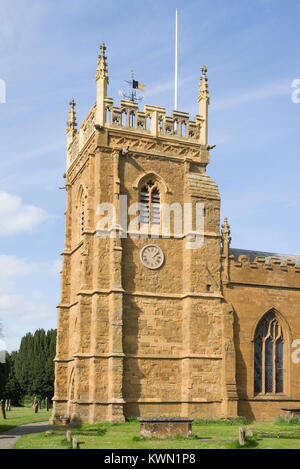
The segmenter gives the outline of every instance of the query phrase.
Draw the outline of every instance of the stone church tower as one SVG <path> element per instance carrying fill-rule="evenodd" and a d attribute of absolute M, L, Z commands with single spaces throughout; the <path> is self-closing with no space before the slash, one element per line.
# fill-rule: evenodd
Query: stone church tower
<path fill-rule="evenodd" d="M 208 111 L 209 97 L 205 67 L 203 67 L 198 98 L 199 113 L 192 122 L 187 113 L 175 111 L 168 118 L 164 108 L 146 105 L 141 112 L 135 102 L 121 101 L 119 107 L 115 107 L 111 98 L 107 97 L 108 73 L 105 53 L 106 47 L 102 43 L 97 70 L 97 101 L 80 128 L 76 130 L 75 102 L 71 102 L 67 131 L 67 165 L 66 180 L 67 200 L 65 248 L 63 252 L 61 299 L 58 309 L 58 331 L 53 421 L 67 413 L 75 420 L 94 422 L 103 420 L 122 421 L 125 416 L 178 416 L 235 417 L 237 413 L 232 307 L 224 300 L 221 283 L 220 197 L 217 185 L 206 173 L 210 148 L 207 142 Z M 171 225 L 170 237 L 160 237 L 160 204 L 189 204 L 193 207 L 197 201 L 204 206 L 204 245 L 196 250 L 187 248 L 187 238 L 193 239 L 193 232 L 175 233 Z M 120 195 L 127 196 L 127 204 L 143 203 L 139 223 L 144 226 L 143 236 L 130 232 L 129 213 L 126 227 L 119 222 Z M 112 204 L 118 214 L 114 226 L 107 228 L 107 236 L 99 235 L 97 228 L 100 204 Z M 159 231 L 152 238 L 145 233 L 151 225 Z"/>
<path fill-rule="evenodd" d="M 234 311 L 230 301 L 234 301 L 242 319 L 247 291 L 229 289 L 231 271 L 237 285 L 240 273 L 230 251 L 230 230 L 226 219 L 220 233 L 220 197 L 217 185 L 206 172 L 210 157 L 210 148 L 207 137 L 209 96 L 205 66 L 203 67 L 198 97 L 199 111 L 193 122 L 185 112 L 173 111 L 168 118 L 164 108 L 148 105 L 141 111 L 135 102 L 121 100 L 118 108 L 107 95 L 108 73 L 105 53 L 106 47 L 101 44 L 96 78 L 98 99 L 81 126 L 77 131 L 75 104 L 72 100 L 67 127 L 67 161 L 66 182 L 67 200 L 65 248 L 62 254 L 61 302 L 58 306 L 58 333 L 55 363 L 55 388 L 53 422 L 58 421 L 61 415 L 69 414 L 73 421 L 94 422 L 107 420 L 122 421 L 127 416 L 191 416 L 197 418 L 225 418 L 238 416 L 237 374 L 235 344 L 238 332 L 235 328 Z M 192 207 L 193 219 L 189 228 L 177 233 L 171 222 L 170 236 L 162 236 L 162 206 Z M 188 242 L 195 238 L 196 204 L 202 206 L 203 242 L 198 248 L 190 248 Z M 263 311 L 257 310 L 247 330 L 251 330 L 263 314 L 276 302 L 274 295 Z M 136 226 L 131 223 L 134 214 L 130 208 L 124 217 L 124 206 L 131 207 L 139 203 L 140 212 Z M 103 226 L 103 207 L 113 207 L 114 215 Z M 241 286 L 247 284 L 246 261 L 244 256 Z M 241 383 L 247 373 L 246 369 L 238 374 Z M 243 383 L 241 387 L 246 400 L 247 392 Z M 244 340 L 251 342 L 252 338 L 244 333 Z M 268 282 L 261 278 L 265 289 Z M 285 277 L 278 280 L 282 286 Z M 250 344 L 245 353 L 251 353 Z M 250 274 L 256 275 L 252 267 Z"/>

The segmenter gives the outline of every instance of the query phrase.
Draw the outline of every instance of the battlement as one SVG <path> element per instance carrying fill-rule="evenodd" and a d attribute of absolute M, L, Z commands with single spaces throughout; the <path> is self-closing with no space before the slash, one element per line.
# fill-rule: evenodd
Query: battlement
<path fill-rule="evenodd" d="M 67 124 L 67 167 L 68 169 L 97 130 L 106 129 L 109 134 L 130 134 L 134 137 L 160 140 L 175 144 L 190 146 L 189 153 L 202 150 L 206 151 L 212 148 L 207 145 L 207 127 L 209 98 L 206 73 L 207 69 L 203 66 L 198 97 L 199 111 L 194 120 L 190 120 L 188 113 L 175 110 L 171 111 L 171 116 L 167 116 L 165 108 L 146 104 L 141 111 L 135 97 L 131 101 L 121 100 L 119 106 L 115 106 L 112 98 L 107 97 L 108 73 L 105 52 L 106 48 L 104 42 L 100 47 L 101 52 L 99 58 L 96 78 L 97 86 L 97 101 L 78 130 L 77 128 L 74 99 L 70 102 L 71 107 Z"/>
<path fill-rule="evenodd" d="M 188 113 L 177 111 L 172 111 L 171 116 L 167 116 L 165 108 L 149 105 L 145 105 L 143 111 L 139 110 L 138 104 L 128 101 L 121 100 L 119 106 L 114 106 L 113 99 L 109 98 L 104 98 L 105 110 L 105 121 L 102 126 L 109 130 L 117 130 L 121 132 L 130 132 L 142 136 L 146 136 L 165 139 L 166 138 L 179 142 L 201 143 L 199 142 L 203 120 L 199 115 L 195 116 L 195 121 L 190 121 Z M 68 148 L 68 159 L 69 165 L 74 161 L 91 136 L 94 134 L 96 122 L 96 103 L 78 130 L 74 134 L 73 138 Z"/>
<path fill-rule="evenodd" d="M 143 111 L 140 111 L 137 103 L 121 100 L 119 107 L 113 107 L 113 99 L 107 98 L 104 100 L 105 104 L 106 118 L 105 127 L 112 128 L 117 127 L 124 130 L 132 130 L 152 135 L 156 137 L 162 137 L 164 136 L 178 138 L 182 138 L 194 141 L 198 141 L 200 136 L 201 126 L 203 120 L 200 116 L 196 116 L 194 121 L 190 121 L 188 113 L 177 111 L 172 111 L 171 116 L 166 116 L 166 109 L 157 106 L 145 105 Z"/>
<path fill-rule="evenodd" d="M 249 251 L 237 250 L 231 249 L 229 257 L 229 272 L 230 282 L 282 286 L 300 288 L 300 256 L 287 255 Z"/>

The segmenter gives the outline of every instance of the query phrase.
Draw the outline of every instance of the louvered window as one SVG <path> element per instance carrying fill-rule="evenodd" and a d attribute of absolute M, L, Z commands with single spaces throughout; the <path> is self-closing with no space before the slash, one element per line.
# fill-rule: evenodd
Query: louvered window
<path fill-rule="evenodd" d="M 143 224 L 160 225 L 160 193 L 158 187 L 151 181 L 147 182 L 142 188 L 140 192 L 140 223 Z"/>

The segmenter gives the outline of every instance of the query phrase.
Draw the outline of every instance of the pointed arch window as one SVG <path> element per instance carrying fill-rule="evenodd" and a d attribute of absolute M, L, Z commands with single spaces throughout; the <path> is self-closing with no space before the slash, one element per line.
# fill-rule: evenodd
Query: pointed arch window
<path fill-rule="evenodd" d="M 255 394 L 272 394 L 283 393 L 284 389 L 284 355 L 284 341 L 282 328 L 274 313 L 270 312 L 263 317 L 256 328 L 254 340 L 254 390 Z"/>
<path fill-rule="evenodd" d="M 160 192 L 158 186 L 151 179 L 143 186 L 140 192 L 140 224 L 160 225 Z"/>

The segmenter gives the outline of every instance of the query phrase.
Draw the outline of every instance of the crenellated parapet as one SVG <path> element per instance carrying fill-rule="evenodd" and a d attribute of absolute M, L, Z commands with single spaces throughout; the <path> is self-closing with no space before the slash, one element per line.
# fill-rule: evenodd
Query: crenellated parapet
<path fill-rule="evenodd" d="M 165 108 L 150 105 L 146 105 L 140 110 L 137 102 L 122 100 L 115 106 L 113 99 L 107 96 L 108 75 L 106 58 L 105 54 L 106 46 L 101 44 L 96 78 L 97 88 L 97 98 L 95 104 L 78 130 L 76 128 L 74 105 L 72 106 L 67 128 L 67 169 L 69 169 L 82 152 L 88 142 L 97 132 L 104 131 L 107 135 L 106 141 L 108 146 L 114 146 L 115 142 L 122 141 L 122 146 L 133 146 L 160 153 L 167 153 L 185 157 L 201 157 L 199 162 L 205 167 L 209 161 L 208 153 L 212 147 L 207 144 L 207 107 L 209 103 L 206 69 L 203 67 L 198 99 L 199 103 L 199 113 L 192 121 L 188 113 L 175 110 L 168 116 Z"/>
<path fill-rule="evenodd" d="M 188 113 L 177 111 L 172 111 L 171 116 L 167 116 L 165 108 L 149 105 L 145 105 L 143 111 L 139 110 L 138 104 L 128 101 L 121 100 L 119 107 L 114 107 L 112 98 L 105 98 L 105 104 L 106 116 L 105 127 L 110 128 L 118 128 L 127 131 L 129 130 L 136 131 L 157 137 L 164 137 L 162 136 L 184 139 L 198 142 L 200 137 L 202 123 L 203 119 L 199 116 L 195 116 L 195 121 L 190 121 Z"/>
<path fill-rule="evenodd" d="M 153 138 L 161 140 L 168 144 L 172 154 L 172 148 L 177 145 L 184 145 L 185 150 L 181 147 L 181 153 L 192 154 L 201 150 L 209 150 L 208 146 L 199 144 L 199 137 L 201 133 L 202 119 L 197 115 L 194 121 L 189 120 L 189 114 L 177 111 L 173 111 L 171 116 L 167 116 L 164 108 L 149 105 L 145 105 L 143 111 L 139 110 L 138 104 L 127 101 L 121 101 L 118 107 L 114 106 L 112 99 L 106 97 L 106 121 L 102 127 L 113 137 L 117 135 L 122 138 L 124 132 L 123 138 L 130 136 L 134 139 L 148 138 L 151 146 L 156 147 L 157 141 L 153 144 Z M 96 106 L 94 106 L 89 113 L 87 117 L 73 137 L 68 147 L 68 168 L 80 153 L 91 136 L 96 133 L 95 120 Z"/>
<path fill-rule="evenodd" d="M 300 256 L 292 256 L 269 253 L 260 253 L 253 251 L 246 251 L 242 254 L 242 250 L 237 250 L 231 249 L 229 256 L 229 283 L 234 284 L 246 284 L 264 286 L 270 286 L 286 288 L 300 288 Z"/>

